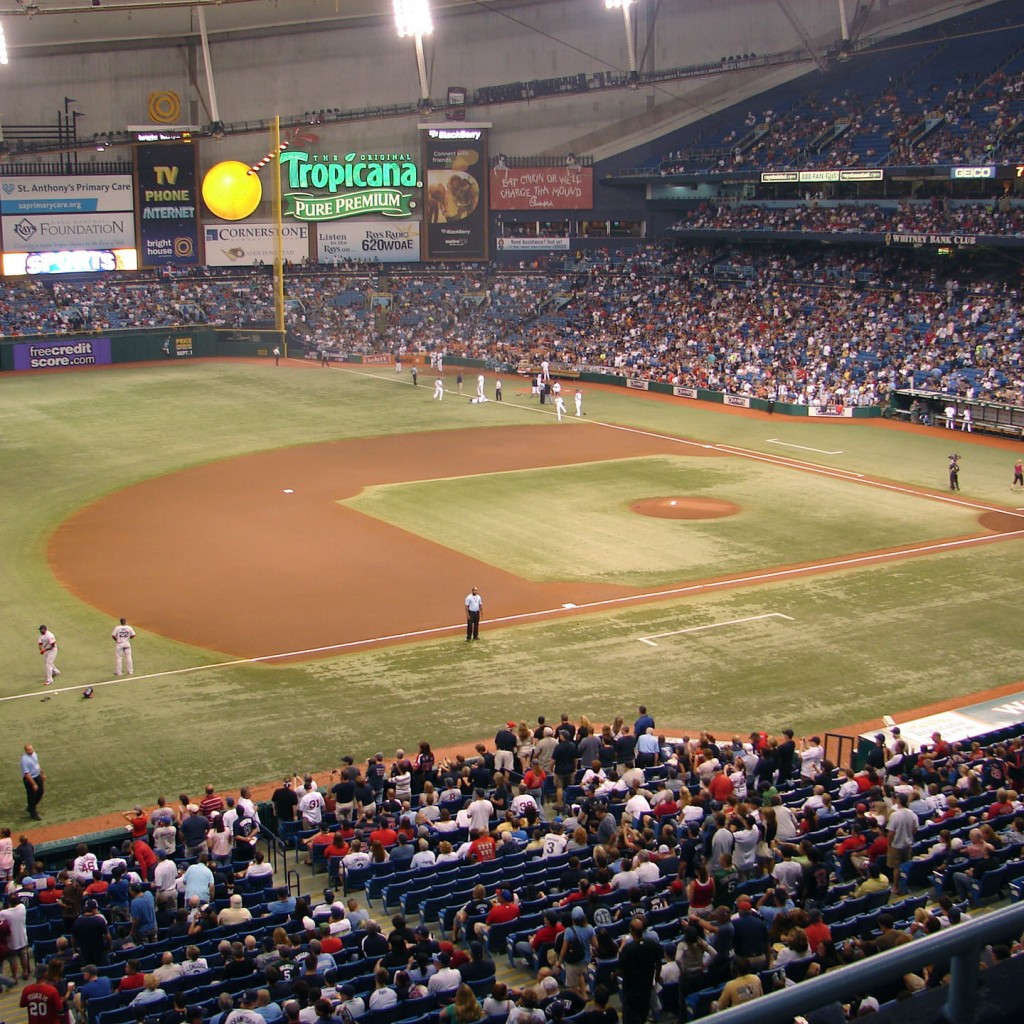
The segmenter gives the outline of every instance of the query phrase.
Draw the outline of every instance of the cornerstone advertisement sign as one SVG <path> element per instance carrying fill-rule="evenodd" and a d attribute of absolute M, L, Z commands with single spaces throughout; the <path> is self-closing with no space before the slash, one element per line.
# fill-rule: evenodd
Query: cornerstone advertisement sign
<path fill-rule="evenodd" d="M 141 262 L 145 267 L 171 264 L 196 265 L 199 261 L 197 204 L 196 199 L 197 167 L 197 148 L 191 143 L 178 142 L 136 146 L 136 171 Z"/>
<path fill-rule="evenodd" d="M 459 127 L 421 126 L 423 133 L 423 164 L 425 176 L 426 259 L 487 259 L 487 128 L 464 125 Z"/>
<path fill-rule="evenodd" d="M 50 369 L 111 363 L 111 343 L 109 338 L 99 338 L 77 339 L 71 338 L 57 341 L 13 345 L 13 364 L 15 370 L 29 370 Z"/>
<path fill-rule="evenodd" d="M 273 264 L 276 258 L 277 244 L 277 233 L 275 225 L 270 222 L 245 221 L 240 223 L 206 224 L 204 230 L 206 265 L 214 266 Z M 283 224 L 282 229 L 283 257 L 286 262 L 299 263 L 309 257 L 308 228 L 306 224 Z"/>
<path fill-rule="evenodd" d="M 578 168 L 550 166 L 523 168 L 492 168 L 490 176 L 490 209 L 495 210 L 589 210 L 593 208 L 593 171 L 592 167 Z"/>
<path fill-rule="evenodd" d="M 303 221 L 326 221 L 376 214 L 389 218 L 409 218 L 417 211 L 419 191 L 422 187 L 418 168 L 409 153 L 349 153 L 343 156 L 314 154 L 290 149 L 281 153 L 279 158 L 284 174 L 284 215 Z"/>
<path fill-rule="evenodd" d="M 134 218 L 130 212 L 119 213 L 46 215 L 38 216 L 21 215 L 1 218 L 4 246 L 7 251 L 35 252 L 65 249 L 80 250 L 133 248 L 135 244 Z"/>
<path fill-rule="evenodd" d="M 99 175 L 95 176 L 57 177 L 52 178 L 35 176 L 6 179 L 0 183 L 0 214 L 7 216 L 23 214 L 64 214 L 131 211 L 134 207 L 132 178 L 127 175 Z"/>
<path fill-rule="evenodd" d="M 418 261 L 420 257 L 420 222 L 347 221 L 339 224 L 319 224 L 316 229 L 317 255 L 320 262 L 332 263 L 350 260 L 375 261 L 384 263 Z"/>

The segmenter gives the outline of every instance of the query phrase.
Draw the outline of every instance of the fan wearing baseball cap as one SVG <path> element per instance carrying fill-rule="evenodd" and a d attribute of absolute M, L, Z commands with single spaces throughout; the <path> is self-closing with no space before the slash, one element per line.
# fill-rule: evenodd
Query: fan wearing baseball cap
<path fill-rule="evenodd" d="M 112 943 L 107 921 L 100 913 L 97 900 L 90 898 L 84 901 L 82 914 L 76 919 L 72 928 L 72 940 L 82 962 L 95 964 L 100 966 L 108 964 L 108 956 Z"/>
<path fill-rule="evenodd" d="M 494 765 L 495 771 L 510 773 L 515 769 L 515 753 L 517 745 L 516 728 L 516 722 L 509 720 L 503 728 L 499 728 L 494 739 L 495 746 Z"/>
<path fill-rule="evenodd" d="M 739 915 L 733 920 L 734 932 L 734 951 L 737 957 L 745 957 L 752 971 L 766 970 L 769 960 L 770 946 L 769 931 L 764 919 L 754 911 L 752 901 L 746 896 L 741 896 L 735 904 Z"/>
<path fill-rule="evenodd" d="M 520 908 L 513 891 L 507 888 L 500 888 L 496 893 L 484 922 L 478 922 L 474 927 L 475 939 L 486 944 L 486 938 L 489 928 L 494 925 L 507 923 L 518 919 L 520 915 Z"/>

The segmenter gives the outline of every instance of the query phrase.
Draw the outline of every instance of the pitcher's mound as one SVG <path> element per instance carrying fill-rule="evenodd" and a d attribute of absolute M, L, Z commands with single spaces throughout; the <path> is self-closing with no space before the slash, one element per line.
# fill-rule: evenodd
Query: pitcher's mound
<path fill-rule="evenodd" d="M 644 499 L 631 503 L 630 510 L 638 514 L 661 518 L 690 520 L 719 518 L 733 515 L 740 511 L 739 506 L 730 502 L 709 498 L 670 496 Z"/>

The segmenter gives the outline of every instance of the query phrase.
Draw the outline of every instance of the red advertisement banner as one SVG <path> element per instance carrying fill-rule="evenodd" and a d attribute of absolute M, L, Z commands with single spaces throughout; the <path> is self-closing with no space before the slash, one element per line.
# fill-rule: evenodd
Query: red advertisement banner
<path fill-rule="evenodd" d="M 490 190 L 491 210 L 589 210 L 593 208 L 593 167 L 573 168 L 565 166 L 505 168 L 495 167 L 491 169 Z"/>

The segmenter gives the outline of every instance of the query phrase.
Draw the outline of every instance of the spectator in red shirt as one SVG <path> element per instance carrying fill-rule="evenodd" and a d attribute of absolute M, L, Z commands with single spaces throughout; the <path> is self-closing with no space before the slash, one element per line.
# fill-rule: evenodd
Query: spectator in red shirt
<path fill-rule="evenodd" d="M 398 836 L 397 831 L 393 828 L 391 819 L 382 819 L 378 828 L 371 832 L 369 837 L 371 844 L 376 840 L 380 842 L 383 847 L 387 848 L 397 844 Z"/>
<path fill-rule="evenodd" d="M 734 794 L 734 785 L 731 778 L 723 772 L 719 771 L 712 776 L 707 788 L 709 793 L 714 801 L 719 804 L 723 804 Z"/>
<path fill-rule="evenodd" d="M 210 819 L 214 813 L 219 813 L 223 811 L 225 807 L 224 800 L 219 796 L 215 794 L 214 785 L 208 784 L 205 789 L 205 795 L 199 805 L 200 814 Z"/>
<path fill-rule="evenodd" d="M 869 866 L 875 864 L 884 863 L 887 855 L 889 842 L 888 835 L 885 831 L 880 831 L 867 848 L 865 852 L 866 861 Z"/>
<path fill-rule="evenodd" d="M 933 759 L 937 759 L 950 756 L 950 745 L 944 740 L 939 732 L 933 732 L 931 737 L 933 742 L 931 750 L 931 755 Z"/>
<path fill-rule="evenodd" d="M 520 914 L 520 909 L 511 890 L 507 889 L 502 889 L 498 891 L 496 899 L 486 917 L 484 922 L 475 925 L 475 932 L 477 939 L 486 944 L 487 931 L 493 925 L 506 923 L 517 919 Z"/>
<path fill-rule="evenodd" d="M 120 980 L 117 987 L 118 992 L 130 991 L 143 988 L 145 981 L 145 975 L 140 966 L 140 962 L 136 959 L 129 959 L 125 964 L 124 975 Z"/>
<path fill-rule="evenodd" d="M 141 807 L 137 806 L 132 811 L 124 812 L 122 816 L 129 824 L 131 831 L 131 839 L 134 841 L 147 836 L 149 825 L 149 819 Z"/>
<path fill-rule="evenodd" d="M 544 770 L 540 765 L 538 761 L 534 760 L 524 775 L 523 780 L 523 785 L 531 796 L 540 804 L 544 786 L 547 776 Z"/>
<path fill-rule="evenodd" d="M 334 834 L 330 830 L 330 825 L 326 822 L 321 822 L 320 831 L 309 837 L 301 840 L 301 845 L 307 848 L 310 852 L 310 858 L 304 862 L 308 865 L 312 864 L 312 855 L 314 847 L 323 847 L 326 856 L 326 848 L 330 846 L 334 838 Z M 349 852 L 346 846 L 345 853 Z"/>
<path fill-rule="evenodd" d="M 948 796 L 946 808 L 941 812 L 936 814 L 932 821 L 937 824 L 959 816 L 960 810 L 958 798 L 954 796 Z"/>
<path fill-rule="evenodd" d="M 138 839 L 133 842 L 132 851 L 138 866 L 139 873 L 143 881 L 149 881 L 151 873 L 157 862 L 156 854 L 144 839 Z"/>
<path fill-rule="evenodd" d="M 67 1018 L 61 997 L 56 988 L 46 980 L 46 965 L 37 965 L 35 971 L 35 981 L 25 987 L 22 993 L 19 1006 L 27 1010 L 28 1024 L 66 1024 Z"/>
<path fill-rule="evenodd" d="M 663 789 L 655 797 L 653 804 L 653 814 L 660 822 L 662 818 L 674 817 L 679 814 L 680 806 L 675 795 L 671 790 Z"/>
<path fill-rule="evenodd" d="M 498 891 L 496 901 L 487 916 L 485 923 L 489 925 L 509 922 L 519 917 L 520 909 L 515 900 L 513 892 L 509 889 L 502 889 Z"/>
<path fill-rule="evenodd" d="M 1005 814 L 1009 814 L 1014 812 L 1014 805 L 1007 790 L 1000 788 L 997 792 L 997 800 L 988 809 L 985 815 L 985 820 L 991 820 Z"/>
<path fill-rule="evenodd" d="M 825 941 L 831 941 L 831 929 L 823 920 L 821 910 L 814 908 L 808 912 L 808 922 L 805 926 L 804 930 L 807 936 L 809 946 L 811 950 L 817 951 L 821 943 Z"/>
<path fill-rule="evenodd" d="M 109 886 L 109 882 L 103 879 L 100 870 L 93 871 L 93 879 L 91 883 L 85 887 L 83 895 L 87 897 L 95 897 L 99 895 L 105 894 Z"/>
<path fill-rule="evenodd" d="M 578 889 L 568 893 L 558 904 L 560 906 L 566 906 L 576 902 L 585 901 L 589 898 L 591 886 L 589 879 L 585 878 L 581 878 L 578 883 Z"/>
<path fill-rule="evenodd" d="M 466 853 L 466 861 L 482 863 L 496 858 L 497 847 L 495 841 L 488 832 L 474 832 L 472 841 Z"/>
<path fill-rule="evenodd" d="M 853 859 L 854 855 L 861 854 L 866 848 L 867 844 L 862 825 L 859 821 L 852 824 L 852 833 L 836 844 L 834 848 L 834 855 L 838 864 L 840 877 L 845 879 L 851 877 L 856 873 Z"/>
<path fill-rule="evenodd" d="M 557 913 L 552 910 L 547 910 L 543 916 L 543 923 L 540 927 L 527 942 L 517 942 L 515 947 L 514 954 L 526 958 L 533 958 L 536 963 L 548 948 L 554 948 L 558 937 L 564 930 L 564 926 L 560 923 Z"/>
<path fill-rule="evenodd" d="M 37 892 L 36 899 L 39 904 L 55 904 L 60 902 L 63 897 L 63 889 L 57 887 L 57 880 L 51 876 L 46 879 L 46 888 Z"/>

